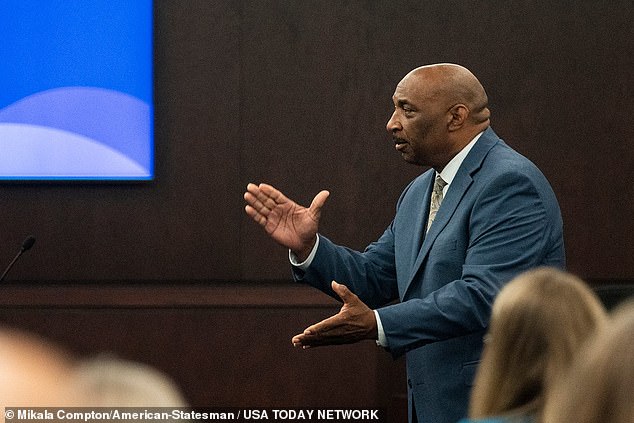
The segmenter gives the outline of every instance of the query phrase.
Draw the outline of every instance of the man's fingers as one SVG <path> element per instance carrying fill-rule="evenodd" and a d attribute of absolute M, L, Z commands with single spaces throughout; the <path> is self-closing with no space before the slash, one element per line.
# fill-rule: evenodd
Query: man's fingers
<path fill-rule="evenodd" d="M 250 182 L 247 186 L 247 191 L 244 196 L 245 200 L 254 206 L 258 210 L 265 208 L 269 210 L 269 211 L 278 205 L 276 198 L 280 200 L 286 200 L 282 194 L 271 186 L 264 184 L 256 185 Z M 264 189 L 261 187 L 267 187 Z"/>
<path fill-rule="evenodd" d="M 311 344 L 311 343 L 308 337 L 304 334 L 299 334 L 295 336 L 294 336 L 292 340 L 293 347 L 307 349 L 311 347 L 311 345 L 318 345 L 316 344 Z"/>
<path fill-rule="evenodd" d="M 323 334 L 327 332 L 320 329 L 320 327 L 336 316 L 332 316 L 332 317 L 313 325 L 305 329 L 302 333 L 295 335 L 292 339 L 292 344 L 296 347 L 305 346 L 311 343 L 311 340 L 318 338 Z"/>
<path fill-rule="evenodd" d="M 295 336 L 302 344 L 308 343 L 306 342 L 312 343 L 317 340 L 340 336 L 345 333 L 345 327 L 346 323 L 339 314 L 337 314 L 308 327 L 302 333 Z"/>
<path fill-rule="evenodd" d="M 249 216 L 260 225 L 265 226 L 268 222 L 266 217 L 249 205 L 245 206 L 245 208 L 247 215 Z"/>
<path fill-rule="evenodd" d="M 254 208 L 259 211 L 265 206 L 263 202 L 267 200 L 260 191 L 257 185 L 250 183 L 247 186 L 247 191 L 245 192 L 243 197 L 246 202 Z"/>
<path fill-rule="evenodd" d="M 302 346 L 301 337 L 300 335 L 295 335 L 292 339 L 292 343 L 294 347 L 298 347 Z"/>
<path fill-rule="evenodd" d="M 329 191 L 324 190 L 320 192 L 314 197 L 314 198 L 310 206 L 310 210 L 318 216 L 319 216 L 321 210 L 330 194 Z"/>
<path fill-rule="evenodd" d="M 270 213 L 271 209 L 265 205 L 252 194 L 249 192 L 244 193 L 244 198 L 248 205 L 257 212 L 266 216 Z"/>
<path fill-rule="evenodd" d="M 334 333 L 322 334 L 323 333 L 315 334 L 309 334 L 303 333 L 295 336 L 292 341 L 294 347 L 300 347 L 305 348 L 329 345 L 337 345 L 353 342 L 348 340 L 344 333 L 339 334 L 332 332 Z"/>
<path fill-rule="evenodd" d="M 292 340 L 293 347 L 307 349 L 313 346 L 327 345 L 328 343 L 323 341 L 319 338 L 302 334 L 297 334 Z"/>
<path fill-rule="evenodd" d="M 278 204 L 286 203 L 290 201 L 282 192 L 278 190 L 269 184 L 261 183 L 258 187 L 261 195 L 257 197 L 267 206 L 271 208 Z"/>
<path fill-rule="evenodd" d="M 247 190 L 244 195 L 244 199 L 257 210 L 263 214 L 266 215 L 277 206 L 281 204 L 292 203 L 284 194 L 269 184 L 262 183 L 258 185 L 251 183 L 247 184 Z M 318 219 L 321 213 L 321 209 L 329 196 L 329 191 L 323 190 L 316 195 L 311 203 L 310 210 Z"/>

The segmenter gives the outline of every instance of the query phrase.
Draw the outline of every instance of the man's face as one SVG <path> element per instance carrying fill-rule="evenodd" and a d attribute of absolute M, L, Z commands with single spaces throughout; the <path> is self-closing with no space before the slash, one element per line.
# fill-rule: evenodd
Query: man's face
<path fill-rule="evenodd" d="M 393 95 L 394 111 L 386 126 L 387 130 L 392 134 L 396 150 L 400 152 L 404 160 L 413 164 L 437 167 L 443 167 L 446 163 L 446 154 L 449 147 L 447 137 L 447 126 L 448 108 L 445 107 L 443 99 L 435 89 L 429 85 L 434 82 L 415 74 L 408 74 L 398 85 Z"/>

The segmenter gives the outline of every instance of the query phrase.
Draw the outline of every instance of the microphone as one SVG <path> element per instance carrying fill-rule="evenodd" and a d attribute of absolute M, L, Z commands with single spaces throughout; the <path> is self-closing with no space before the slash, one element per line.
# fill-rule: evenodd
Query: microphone
<path fill-rule="evenodd" d="M 7 274 L 21 255 L 25 252 L 32 248 L 36 240 L 34 236 L 29 235 L 23 242 L 20 250 L 11 262 L 7 267 L 0 278 L 0 283 L 4 280 Z"/>

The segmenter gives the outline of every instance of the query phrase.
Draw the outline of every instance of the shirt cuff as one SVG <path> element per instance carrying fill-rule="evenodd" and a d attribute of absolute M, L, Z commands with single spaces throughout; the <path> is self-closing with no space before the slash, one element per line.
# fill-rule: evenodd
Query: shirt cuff
<path fill-rule="evenodd" d="M 297 268 L 302 271 L 306 271 L 311 264 L 316 254 L 319 244 L 319 235 L 317 235 L 315 244 L 308 257 L 303 262 L 299 263 L 295 254 L 289 249 L 289 260 L 291 264 Z"/>
<path fill-rule="evenodd" d="M 378 338 L 376 342 L 379 346 L 386 348 L 389 346 L 381 321 L 379 314 L 377 310 L 374 310 L 377 326 Z"/>

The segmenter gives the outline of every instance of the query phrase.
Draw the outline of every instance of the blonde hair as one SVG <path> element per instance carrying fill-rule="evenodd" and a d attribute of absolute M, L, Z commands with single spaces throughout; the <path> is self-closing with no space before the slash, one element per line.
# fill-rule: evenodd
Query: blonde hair
<path fill-rule="evenodd" d="M 606 319 L 606 311 L 596 294 L 580 279 L 564 271 L 543 267 L 519 275 L 503 288 L 494 303 L 482 361 L 477 373 L 470 403 L 470 417 L 476 418 L 513 413 L 520 414 L 538 414 L 542 406 L 544 392 L 561 374 L 572 360 L 574 354 L 580 346 Z"/>
<path fill-rule="evenodd" d="M 85 405 L 97 407 L 186 407 L 187 403 L 180 389 L 172 379 L 158 369 L 142 363 L 122 359 L 110 354 L 102 354 L 79 362 L 76 367 L 74 381 L 77 388 L 82 394 Z"/>
<path fill-rule="evenodd" d="M 613 423 L 630 423 L 634 421 L 634 299 L 616 309 L 606 328 L 599 335 L 581 351 L 571 367 L 569 372 L 548 394 L 543 416 L 543 423 L 588 423 L 592 422 Z"/>

